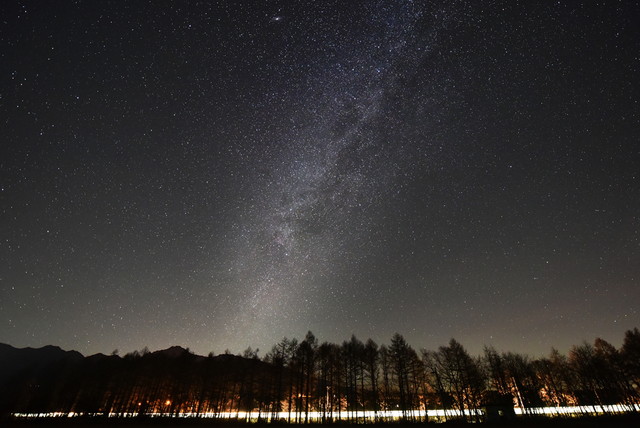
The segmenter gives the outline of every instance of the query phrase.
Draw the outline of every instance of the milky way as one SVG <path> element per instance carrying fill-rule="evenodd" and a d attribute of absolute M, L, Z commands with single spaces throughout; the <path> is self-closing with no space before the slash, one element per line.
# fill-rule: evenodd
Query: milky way
<path fill-rule="evenodd" d="M 477 353 L 485 343 L 504 349 L 540 354 L 598 336 L 614 342 L 640 323 L 638 283 L 640 262 L 639 107 L 636 81 L 640 71 L 637 2 L 576 3 L 572 2 L 268 2 L 149 3 L 104 1 L 67 4 L 2 4 L 2 47 L 2 207 L 0 285 L 0 341 L 17 346 L 59 345 L 86 353 L 183 345 L 202 353 L 258 347 L 264 352 L 284 336 L 301 337 L 310 329 L 321 339 L 338 342 L 354 334 L 384 343 L 398 330 L 416 347 L 436 348 L 453 336 Z"/>
<path fill-rule="evenodd" d="M 414 11 L 398 7 L 399 10 L 380 10 L 374 16 L 366 17 L 367 24 L 380 26 L 379 30 L 370 34 L 348 30 L 336 40 L 335 52 L 330 58 L 316 63 L 305 79 L 306 94 L 298 95 L 310 103 L 293 119 L 274 115 L 271 120 L 291 120 L 291 127 L 280 137 L 285 148 L 280 155 L 269 158 L 264 171 L 267 176 L 254 179 L 257 193 L 248 214 L 250 219 L 240 226 L 242 243 L 237 251 L 247 257 L 237 257 L 236 283 L 246 291 L 248 308 L 229 324 L 235 334 L 248 334 L 254 342 L 269 332 L 281 330 L 295 331 L 310 320 L 319 321 L 327 306 L 317 301 L 338 300 L 342 294 L 355 292 L 339 278 L 341 271 L 360 270 L 357 259 L 345 267 L 341 262 L 351 243 L 364 240 L 373 233 L 372 214 L 394 186 L 402 161 L 402 149 L 392 150 L 401 142 L 383 138 L 375 128 L 386 116 L 384 102 L 394 88 L 394 77 L 391 69 L 406 48 L 407 38 L 411 33 Z M 397 22 L 383 23 L 385 15 L 397 16 Z M 358 46 L 372 46 L 372 53 L 363 52 Z"/>

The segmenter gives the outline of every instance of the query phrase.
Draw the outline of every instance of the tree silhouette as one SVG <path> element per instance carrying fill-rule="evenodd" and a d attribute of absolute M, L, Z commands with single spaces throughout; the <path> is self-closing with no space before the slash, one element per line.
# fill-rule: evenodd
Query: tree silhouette
<path fill-rule="evenodd" d="M 313 388 L 312 383 L 315 374 L 316 354 L 318 345 L 317 340 L 311 331 L 308 331 L 304 339 L 298 348 L 298 352 L 300 360 L 300 384 L 301 386 L 300 390 L 303 391 L 302 399 L 304 400 L 305 423 L 309 423 L 309 415 L 311 404 L 313 400 L 312 393 L 315 393 L 315 388 Z"/>
<path fill-rule="evenodd" d="M 378 383 L 379 369 L 379 355 L 378 346 L 372 339 L 368 339 L 363 350 L 363 359 L 365 370 L 369 380 L 370 390 L 368 400 L 368 406 L 364 406 L 374 411 L 374 417 L 376 421 L 378 417 L 378 411 L 380 410 L 379 401 Z"/>
<path fill-rule="evenodd" d="M 449 396 L 455 408 L 460 411 L 464 420 L 478 419 L 478 414 L 472 410 L 480 406 L 483 393 L 485 389 L 485 381 L 481 369 L 481 362 L 473 359 L 456 339 L 451 339 L 448 347 L 441 346 L 437 352 L 427 353 L 427 364 L 430 369 L 434 382 L 433 387 L 445 401 L 449 401 Z"/>
<path fill-rule="evenodd" d="M 310 331 L 301 342 L 284 338 L 261 360 L 257 351 L 249 348 L 241 355 L 198 356 L 178 346 L 152 353 L 145 349 L 120 356 L 115 354 L 86 357 L 62 351 L 44 349 L 38 358 L 29 357 L 31 350 L 17 350 L 6 345 L 0 346 L 0 404 L 4 413 L 57 412 L 90 415 L 141 416 L 162 414 L 170 416 L 211 414 L 215 416 L 276 421 L 281 414 L 289 422 L 310 423 L 312 411 L 319 412 L 319 422 L 330 422 L 345 419 L 352 422 L 385 421 L 384 411 L 400 410 L 402 420 L 418 421 L 418 410 L 438 408 L 445 409 L 445 418 L 450 419 L 455 409 L 466 421 L 480 421 L 479 409 L 492 400 L 503 405 L 511 403 L 526 413 L 543 406 L 578 406 L 577 411 L 591 414 L 610 413 L 613 404 L 634 413 L 640 403 L 640 331 L 627 330 L 620 350 L 601 338 L 572 347 L 567 357 L 554 349 L 547 357 L 536 359 L 513 352 L 499 352 L 487 346 L 482 357 L 472 357 L 455 338 L 435 351 L 421 350 L 421 359 L 400 333 L 394 334 L 389 345 L 378 345 L 370 339 L 364 343 L 354 336 L 340 345 L 327 342 L 320 343 Z"/>
<path fill-rule="evenodd" d="M 392 368 L 397 380 L 399 404 L 404 420 L 408 419 L 411 401 L 409 376 L 412 361 L 412 357 L 415 352 L 407 343 L 403 336 L 396 332 L 391 340 L 390 350 L 392 361 Z"/>
<path fill-rule="evenodd" d="M 637 328 L 625 332 L 624 340 L 620 352 L 622 363 L 622 368 L 624 372 L 624 376 L 628 381 L 628 386 L 627 390 L 631 401 L 637 404 L 640 400 L 640 332 Z"/>

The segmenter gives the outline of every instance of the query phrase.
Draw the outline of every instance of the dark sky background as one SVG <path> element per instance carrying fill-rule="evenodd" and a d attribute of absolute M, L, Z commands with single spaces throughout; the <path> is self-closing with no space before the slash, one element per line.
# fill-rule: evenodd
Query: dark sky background
<path fill-rule="evenodd" d="M 0 7 L 0 341 L 20 347 L 53 344 L 86 354 L 183 345 L 200 354 L 259 347 L 262 354 L 284 336 L 302 338 L 309 329 L 321 340 L 340 342 L 352 335 L 386 344 L 397 330 L 416 348 L 435 349 L 454 337 L 475 354 L 485 345 L 539 356 L 599 336 L 619 346 L 625 330 L 640 325 L 640 7 L 637 1 L 346 1 L 283 2 L 3 1 Z"/>

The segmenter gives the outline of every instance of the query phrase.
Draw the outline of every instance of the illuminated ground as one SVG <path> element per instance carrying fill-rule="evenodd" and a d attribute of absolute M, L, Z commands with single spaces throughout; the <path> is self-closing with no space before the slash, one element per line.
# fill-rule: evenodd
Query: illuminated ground
<path fill-rule="evenodd" d="M 40 419 L 0 421 L 0 425 L 10 427 L 32 428 L 39 427 L 69 427 L 73 428 L 120 427 L 134 428 L 155 426 L 162 427 L 171 427 L 175 426 L 186 427 L 192 426 L 197 427 L 208 427 L 225 428 L 242 427 L 248 425 L 252 427 L 287 426 L 297 428 L 305 425 L 286 424 L 282 425 L 276 424 L 267 425 L 236 423 L 237 422 L 223 423 L 206 419 L 186 419 L 158 418 L 142 420 L 136 419 L 75 419 L 61 418 L 59 419 Z M 557 427 L 561 428 L 584 427 L 636 428 L 640 426 L 640 414 L 575 418 L 520 418 L 508 423 L 485 423 L 480 425 L 508 428 L 513 427 Z M 468 424 L 450 422 L 443 424 L 425 423 L 415 423 L 367 424 L 367 426 L 398 428 L 406 428 L 424 425 L 430 425 L 447 427 L 468 426 Z M 341 426 L 349 424 L 341 423 L 326 426 Z M 315 426 L 322 426 L 322 424 L 308 424 Z"/>

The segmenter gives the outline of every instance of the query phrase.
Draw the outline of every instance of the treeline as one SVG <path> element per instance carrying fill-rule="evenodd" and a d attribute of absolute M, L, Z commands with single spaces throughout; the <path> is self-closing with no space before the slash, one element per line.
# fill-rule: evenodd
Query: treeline
<path fill-rule="evenodd" d="M 608 405 L 620 405 L 623 410 L 635 411 L 640 403 L 640 332 L 637 328 L 626 332 L 620 349 L 601 339 L 573 347 L 566 356 L 553 349 L 548 357 L 534 359 L 518 353 L 501 352 L 487 346 L 482 356 L 472 356 L 454 339 L 435 350 L 414 350 L 400 334 L 395 334 L 388 345 L 379 345 L 369 339 L 365 343 L 354 336 L 340 344 L 319 342 L 310 331 L 302 341 L 285 339 L 277 344 L 262 358 L 249 348 L 242 356 L 226 354 L 204 357 L 177 347 L 151 353 L 147 349 L 123 356 L 99 354 L 85 358 L 76 353 L 64 353 L 50 360 L 25 364 L 1 380 L 0 409 L 5 413 L 72 413 L 90 415 L 130 416 L 155 414 L 249 418 L 248 411 L 262 420 L 297 422 L 348 420 L 355 422 L 382 420 L 392 411 L 406 420 L 419 420 L 427 409 L 449 409 L 448 415 L 471 421 L 481 416 L 472 410 L 492 407 L 520 408 L 526 413 L 540 407 L 581 406 L 583 412 L 607 413 Z M 20 361 L 19 350 L 13 349 L 13 361 Z"/>

